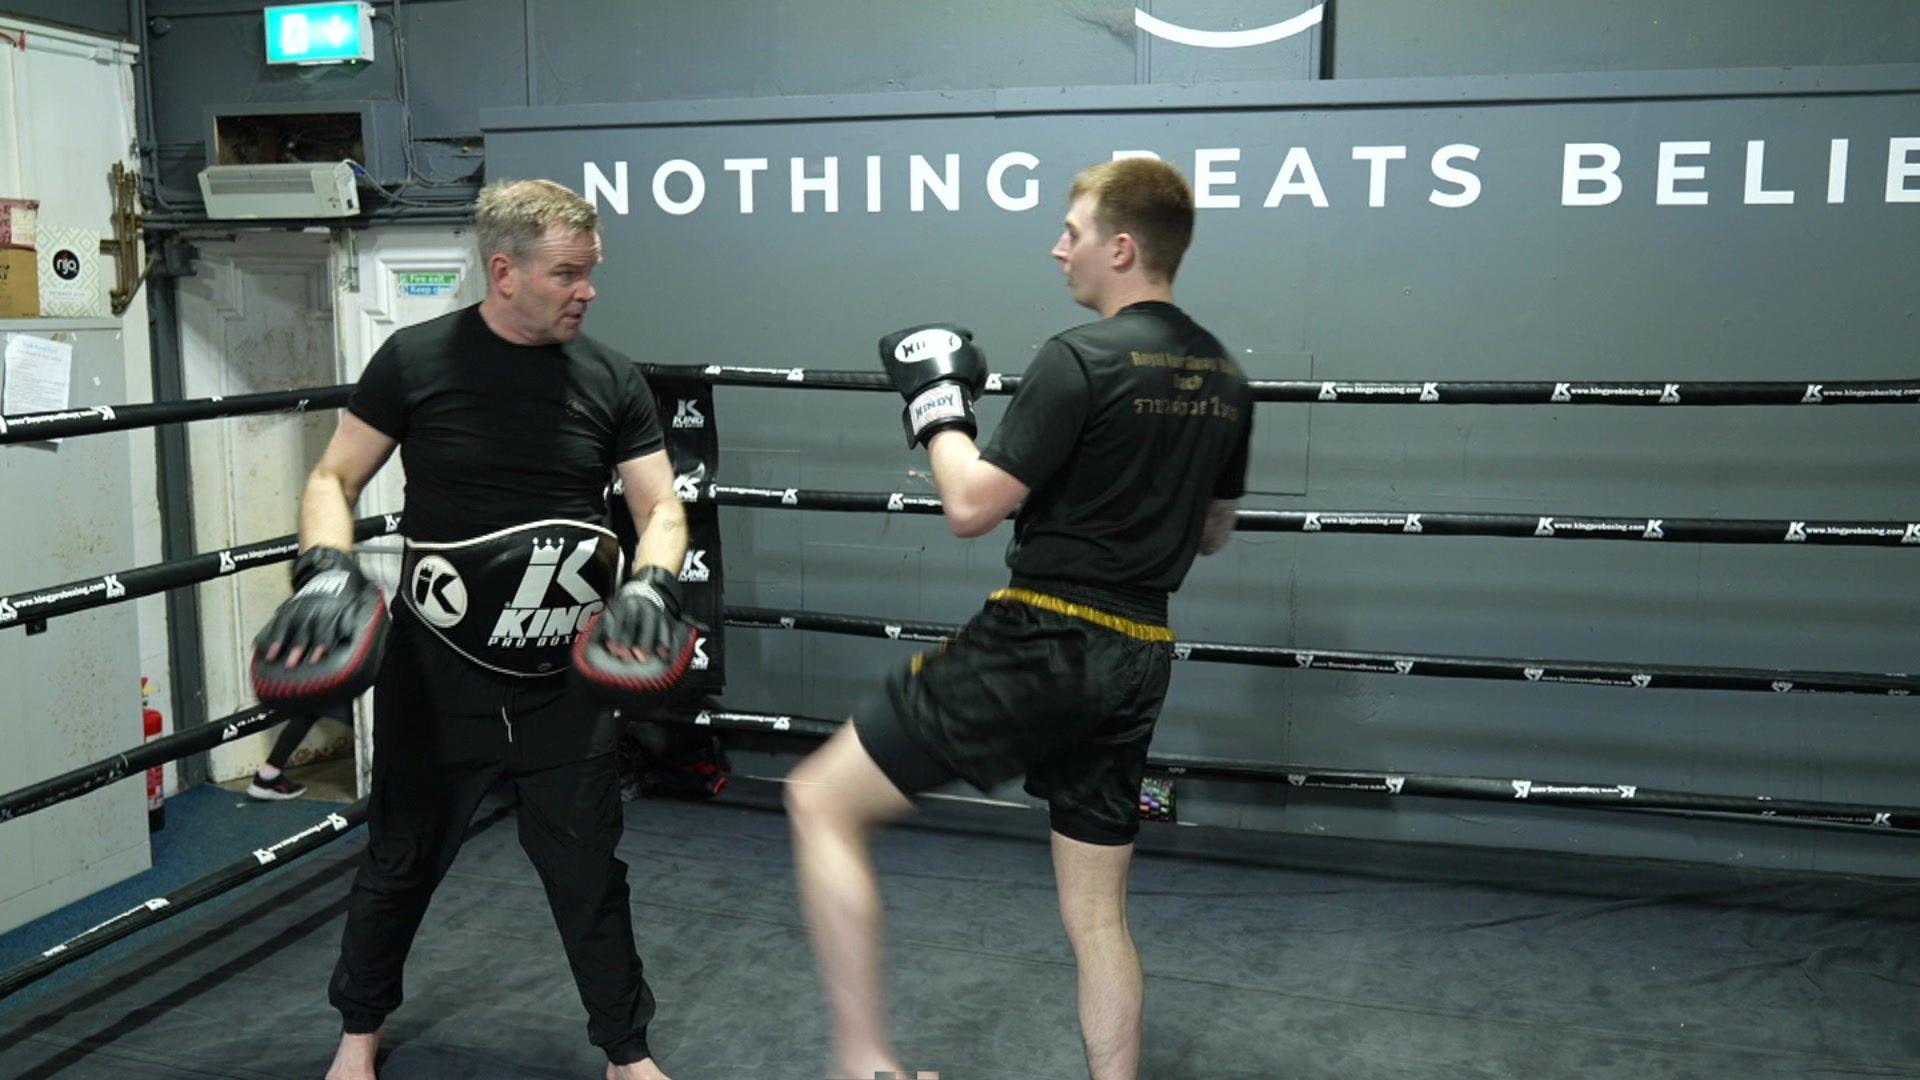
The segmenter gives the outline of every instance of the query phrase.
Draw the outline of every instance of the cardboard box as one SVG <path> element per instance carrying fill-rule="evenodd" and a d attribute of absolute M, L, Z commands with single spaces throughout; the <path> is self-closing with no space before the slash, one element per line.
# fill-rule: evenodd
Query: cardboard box
<path fill-rule="evenodd" d="M 31 318 L 40 316 L 37 253 L 32 249 L 0 248 L 0 318 Z"/>
<path fill-rule="evenodd" d="M 0 198 L 0 248 L 35 248 L 37 244 L 37 216 L 39 204 L 37 200 Z"/>

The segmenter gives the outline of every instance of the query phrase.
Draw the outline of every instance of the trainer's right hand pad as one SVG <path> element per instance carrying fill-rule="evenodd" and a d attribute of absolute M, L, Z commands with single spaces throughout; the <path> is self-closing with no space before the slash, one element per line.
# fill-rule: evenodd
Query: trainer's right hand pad
<path fill-rule="evenodd" d="M 384 650 L 388 624 L 385 597 L 362 573 L 352 555 L 337 549 L 316 546 L 302 553 L 293 567 L 294 594 L 281 604 L 255 639 L 249 674 L 259 701 L 266 704 L 311 711 L 350 702 L 374 684 Z"/>

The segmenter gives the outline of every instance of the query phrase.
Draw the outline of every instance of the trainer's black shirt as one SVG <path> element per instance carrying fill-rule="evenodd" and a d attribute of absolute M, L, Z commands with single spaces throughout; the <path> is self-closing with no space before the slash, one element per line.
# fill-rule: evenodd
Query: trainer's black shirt
<path fill-rule="evenodd" d="M 1213 499 L 1237 499 L 1244 493 L 1253 400 L 1246 380 L 1217 339 L 1171 303 L 1145 302 L 1128 306 L 1107 319 L 1064 331 L 1042 345 L 982 457 L 1026 484 L 1032 490 L 1018 514 L 1007 560 L 1016 577 L 1173 591 L 1179 587 L 1197 552 L 1207 507 Z"/>
<path fill-rule="evenodd" d="M 584 335 L 565 345 L 523 346 L 507 342 L 489 330 L 476 305 L 393 333 L 370 360 L 346 406 L 353 414 L 400 443 L 406 478 L 404 529 L 409 538 L 425 541 L 462 540 L 528 521 L 557 518 L 600 523 L 606 518 L 606 490 L 615 465 L 665 447 L 654 401 L 638 364 Z"/>

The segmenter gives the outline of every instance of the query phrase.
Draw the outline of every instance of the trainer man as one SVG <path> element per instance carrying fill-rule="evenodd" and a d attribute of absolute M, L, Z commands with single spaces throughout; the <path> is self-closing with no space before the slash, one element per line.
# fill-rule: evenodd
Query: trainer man
<path fill-rule="evenodd" d="M 541 878 L 588 1021 L 588 1037 L 608 1055 L 610 1079 L 662 1078 L 646 1040 L 655 1005 L 632 936 L 626 866 L 614 853 L 624 827 L 614 760 L 616 721 L 567 678 L 592 643 L 595 653 L 620 677 L 664 687 L 684 670 L 693 635 L 681 619 L 674 577 L 684 555 L 686 527 L 653 398 L 636 364 L 580 333 L 601 251 L 595 212 L 579 195 L 553 182 L 533 180 L 489 185 L 478 197 L 476 234 L 488 290 L 480 304 L 394 333 L 370 360 L 304 492 L 294 593 L 258 638 L 252 673 L 262 700 L 297 705 L 351 696 L 376 676 L 373 773 L 366 854 L 354 882 L 330 1000 L 343 1016 L 343 1034 L 329 1077 L 371 1079 L 383 1020 L 402 1003 L 402 967 L 426 909 L 484 793 L 504 774 L 518 795 L 518 836 Z M 359 492 L 398 447 L 406 469 L 402 597 L 386 634 L 380 594 L 354 563 L 352 513 Z M 610 481 L 617 475 L 639 531 L 634 574 L 609 603 L 624 559 L 606 522 Z M 611 676 L 588 669 L 588 684 Z"/>
<path fill-rule="evenodd" d="M 946 324 L 914 328 L 881 339 L 881 359 L 907 401 L 908 439 L 927 446 L 946 519 L 959 537 L 982 536 L 1019 506 L 1007 559 L 1013 577 L 947 646 L 893 673 L 844 728 L 792 772 L 788 792 L 799 883 L 834 1024 L 838 1076 L 903 1075 L 891 1041 L 883 994 L 880 899 L 868 845 L 871 828 L 910 812 L 909 797 L 959 777 L 983 790 L 1025 772 L 1027 792 L 1049 801 L 1060 912 L 1077 961 L 1079 1018 L 1090 1073 L 1098 1080 L 1133 1080 L 1138 1069 L 1144 979 L 1125 918 L 1125 894 L 1146 751 L 1168 684 L 1173 635 L 1166 623 L 1167 601 L 1196 557 L 1225 546 L 1244 487 L 1252 413 L 1248 384 L 1219 341 L 1173 304 L 1172 282 L 1194 227 L 1192 192 L 1175 168 L 1155 160 L 1129 159 L 1092 166 L 1074 179 L 1063 233 L 1053 249 L 1074 299 L 1102 319 L 1058 334 L 1040 348 L 991 442 L 979 449 L 971 403 L 987 381 L 985 363 L 966 331 Z"/>

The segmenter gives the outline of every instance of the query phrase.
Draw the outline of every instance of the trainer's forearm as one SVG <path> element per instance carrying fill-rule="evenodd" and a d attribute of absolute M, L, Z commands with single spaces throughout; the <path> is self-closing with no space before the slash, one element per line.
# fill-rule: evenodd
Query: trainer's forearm
<path fill-rule="evenodd" d="M 648 565 L 660 567 L 676 575 L 680 572 L 687 548 L 688 528 L 684 507 L 677 499 L 655 506 L 637 541 L 634 564 L 635 569 Z"/>
<path fill-rule="evenodd" d="M 359 492 L 349 492 L 340 477 L 316 469 L 309 477 L 301 500 L 299 520 L 299 541 L 302 550 L 319 546 L 351 551 L 354 543 L 353 507 Z"/>

